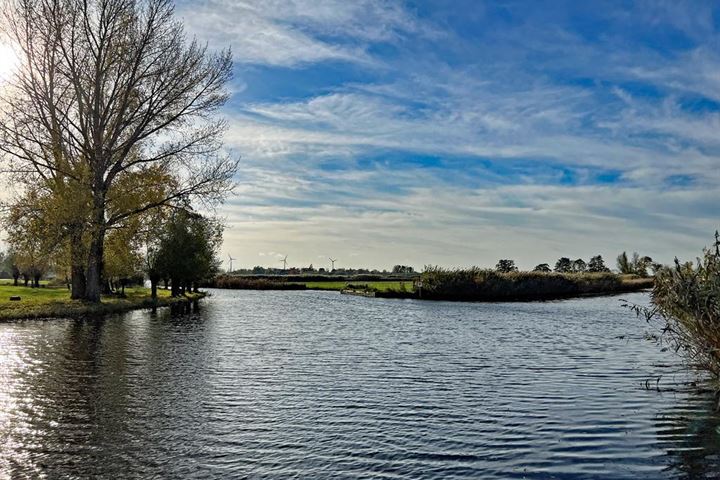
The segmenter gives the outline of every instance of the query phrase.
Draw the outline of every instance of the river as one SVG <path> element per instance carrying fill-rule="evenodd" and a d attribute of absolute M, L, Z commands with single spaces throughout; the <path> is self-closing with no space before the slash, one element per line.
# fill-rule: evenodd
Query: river
<path fill-rule="evenodd" d="M 350 297 L 331 292 L 214 291 L 192 314 L 136 312 L 94 320 L 31 321 L 0 324 L 0 478 L 382 478 L 405 479 L 497 478 L 714 478 L 720 470 L 720 419 L 709 396 L 673 387 L 687 378 L 677 367 L 677 358 L 643 337 L 648 327 L 622 306 L 618 296 L 539 303 L 456 303 Z M 638 304 L 648 301 L 644 293 L 623 296 Z M 659 375 L 662 392 L 653 389 Z"/>

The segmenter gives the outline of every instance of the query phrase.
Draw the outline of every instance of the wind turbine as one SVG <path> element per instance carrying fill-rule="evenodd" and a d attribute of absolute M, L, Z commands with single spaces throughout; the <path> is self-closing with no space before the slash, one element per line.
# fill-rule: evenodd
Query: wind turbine
<path fill-rule="evenodd" d="M 329 257 L 329 261 L 330 259 L 332 266 L 332 270 L 330 271 L 334 271 L 335 269 L 335 265 L 334 267 L 336 260 L 337 262 L 337 259 L 333 259 Z"/>
<path fill-rule="evenodd" d="M 282 261 L 281 259 L 281 261 L 283 264 L 283 270 L 287 270 L 287 256 L 288 258 L 287 254 Z"/>
<path fill-rule="evenodd" d="M 229 254 L 228 253 L 229 263 L 229 272 L 231 273 L 233 270 L 233 264 L 232 262 L 237 259 L 235 259 Z"/>

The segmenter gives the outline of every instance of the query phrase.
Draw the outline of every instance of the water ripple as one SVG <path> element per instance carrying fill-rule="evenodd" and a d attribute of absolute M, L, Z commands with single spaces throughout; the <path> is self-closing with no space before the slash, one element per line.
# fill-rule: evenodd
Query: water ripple
<path fill-rule="evenodd" d="M 617 297 L 541 303 L 489 304 L 401 301 L 347 297 L 325 292 L 217 292 L 196 315 L 140 312 L 93 321 L 55 321 L 0 324 L 0 478 L 368 478 L 407 479 L 498 478 L 716 478 L 720 468 L 720 419 L 709 396 L 691 392 L 645 391 L 644 384 L 662 373 L 664 382 L 686 380 L 676 372 L 677 359 L 642 339 L 644 325 L 621 307 Z M 640 303 L 646 298 L 635 294 L 630 300 Z"/>

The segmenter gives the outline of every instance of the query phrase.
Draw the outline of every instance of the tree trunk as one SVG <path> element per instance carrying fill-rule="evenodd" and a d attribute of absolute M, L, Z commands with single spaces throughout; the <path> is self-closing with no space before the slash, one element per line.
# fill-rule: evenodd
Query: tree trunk
<path fill-rule="evenodd" d="M 88 260 L 88 266 L 86 278 L 87 282 L 86 286 L 85 299 L 91 302 L 99 302 L 100 300 L 102 285 L 102 267 L 103 245 L 104 235 L 97 235 L 91 242 Z"/>
<path fill-rule="evenodd" d="M 84 298 L 86 289 L 86 279 L 84 262 L 82 233 L 75 232 L 70 236 L 71 264 L 71 299 L 75 300 Z"/>
<path fill-rule="evenodd" d="M 24 286 L 27 287 L 28 287 L 29 282 L 30 278 L 28 276 L 24 275 L 23 278 L 24 282 Z"/>
<path fill-rule="evenodd" d="M 156 299 L 157 297 L 157 283 L 158 283 L 156 279 L 150 278 L 151 286 L 151 297 L 152 299 Z"/>
<path fill-rule="evenodd" d="M 15 276 L 13 277 L 14 281 L 13 285 L 17 287 L 18 285 L 19 276 Z"/>
<path fill-rule="evenodd" d="M 97 192 L 93 202 L 93 219 L 94 227 L 91 233 L 91 240 L 88 255 L 85 300 L 95 303 L 100 302 L 103 285 L 103 269 L 104 247 L 104 240 L 106 231 L 105 224 L 104 192 Z"/>
<path fill-rule="evenodd" d="M 172 297 L 176 297 L 179 296 L 180 289 L 179 284 L 177 281 L 172 281 L 171 286 L 171 295 Z"/>
<path fill-rule="evenodd" d="M 71 279 L 71 299 L 79 299 L 84 298 L 86 290 L 86 278 L 85 269 L 82 264 L 75 264 L 72 266 Z"/>
<path fill-rule="evenodd" d="M 38 275 L 37 274 L 34 278 L 34 288 L 40 288 L 40 276 Z"/>

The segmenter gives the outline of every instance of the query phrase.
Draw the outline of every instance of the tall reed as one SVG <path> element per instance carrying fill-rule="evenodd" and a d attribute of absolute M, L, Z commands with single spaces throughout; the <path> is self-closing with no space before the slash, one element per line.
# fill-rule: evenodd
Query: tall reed
<path fill-rule="evenodd" d="M 703 256 L 694 263 L 681 263 L 676 258 L 674 266 L 661 268 L 656 274 L 655 286 L 652 293 L 652 307 L 648 309 L 635 309 L 645 314 L 648 320 L 660 318 L 660 339 L 670 344 L 673 349 L 684 356 L 689 365 L 711 373 L 716 379 L 720 379 L 720 236 L 716 231 L 714 248 L 704 250 Z"/>
<path fill-rule="evenodd" d="M 492 301 L 546 299 L 561 298 L 582 295 L 617 293 L 651 286 L 653 281 L 627 282 L 619 275 L 608 273 L 565 273 L 519 272 L 501 273 L 493 270 L 481 269 L 477 267 L 451 270 L 433 266 L 425 267 L 421 278 L 422 284 L 422 297 L 429 299 L 464 300 L 488 300 Z"/>

